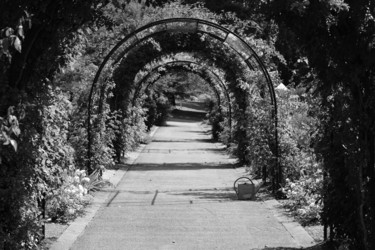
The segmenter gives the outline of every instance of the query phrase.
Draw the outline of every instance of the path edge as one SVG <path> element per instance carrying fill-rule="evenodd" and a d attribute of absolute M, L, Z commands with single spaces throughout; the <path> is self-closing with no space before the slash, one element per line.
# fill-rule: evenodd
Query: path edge
<path fill-rule="evenodd" d="M 281 204 L 275 199 L 270 199 L 268 200 L 264 200 L 262 201 L 265 205 L 271 212 L 273 215 L 286 230 L 287 230 L 294 240 L 298 245 L 298 246 L 302 248 L 311 247 L 317 244 L 310 234 L 297 222 L 292 218 L 284 214 L 281 210 Z"/>
<path fill-rule="evenodd" d="M 97 192 L 93 198 L 90 204 L 85 208 L 84 215 L 74 220 L 66 229 L 54 243 L 50 246 L 49 250 L 63 250 L 70 249 L 78 238 L 81 236 L 87 226 L 91 221 L 102 206 L 110 197 L 110 195 L 114 192 L 110 191 L 111 192 Z M 142 144 L 134 151 L 129 153 L 126 163 L 128 165 L 128 169 L 121 169 L 117 170 L 115 174 L 108 179 L 113 185 L 114 189 L 116 188 L 120 181 L 125 175 L 134 163 L 146 146 L 148 144 Z M 149 133 L 149 137 L 152 138 L 158 129 L 158 126 L 154 126 Z"/>

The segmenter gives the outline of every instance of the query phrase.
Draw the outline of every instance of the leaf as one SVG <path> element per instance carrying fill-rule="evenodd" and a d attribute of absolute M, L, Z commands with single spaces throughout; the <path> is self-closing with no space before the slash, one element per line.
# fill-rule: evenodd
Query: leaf
<path fill-rule="evenodd" d="M 24 26 L 20 25 L 17 27 L 17 36 L 21 38 L 23 41 L 25 38 L 23 27 Z"/>
<path fill-rule="evenodd" d="M 0 39 L 0 52 L 1 50 L 2 54 L 8 55 L 6 56 L 10 56 L 9 49 L 11 42 L 10 44 L 10 39 L 8 38 L 2 38 L 4 39 Z"/>
<path fill-rule="evenodd" d="M 14 135 L 19 136 L 20 134 L 20 129 L 17 127 L 12 127 L 12 131 Z"/>
<path fill-rule="evenodd" d="M 9 145 L 10 141 L 10 138 L 7 133 L 4 132 L 6 131 L 2 131 L 3 139 L 4 140 L 5 140 L 3 144 L 4 145 Z"/>
<path fill-rule="evenodd" d="M 17 152 L 18 145 L 16 141 L 12 139 L 10 139 L 10 142 L 16 152 Z"/>
<path fill-rule="evenodd" d="M 21 40 L 17 37 L 19 36 L 12 36 L 13 41 L 12 42 L 13 47 L 20 53 L 21 53 L 22 49 Z"/>
<path fill-rule="evenodd" d="M 30 13 L 26 10 L 23 10 L 24 14 L 25 14 L 26 18 L 30 18 L 31 17 Z"/>
<path fill-rule="evenodd" d="M 14 30 L 12 28 L 8 27 L 3 29 L 2 29 L 0 33 L 1 33 L 0 36 L 3 37 L 9 37 L 13 35 L 14 35 Z"/>
<path fill-rule="evenodd" d="M 10 116 L 14 114 L 14 106 L 10 106 L 7 110 L 7 115 Z"/>

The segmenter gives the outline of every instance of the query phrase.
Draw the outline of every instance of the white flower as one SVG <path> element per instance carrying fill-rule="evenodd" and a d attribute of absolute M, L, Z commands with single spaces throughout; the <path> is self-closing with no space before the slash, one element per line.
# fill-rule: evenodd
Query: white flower
<path fill-rule="evenodd" d="M 81 181 L 82 184 L 85 184 L 90 182 L 90 178 L 86 177 L 84 177 Z"/>
<path fill-rule="evenodd" d="M 71 208 L 70 207 L 67 211 L 69 215 L 71 215 L 75 213 L 75 209 Z"/>
<path fill-rule="evenodd" d="M 297 212 L 302 215 L 306 214 L 306 210 L 304 209 L 298 209 Z"/>
<path fill-rule="evenodd" d="M 80 195 L 81 194 L 85 193 L 84 192 L 84 189 L 82 185 L 79 185 L 78 187 Z"/>

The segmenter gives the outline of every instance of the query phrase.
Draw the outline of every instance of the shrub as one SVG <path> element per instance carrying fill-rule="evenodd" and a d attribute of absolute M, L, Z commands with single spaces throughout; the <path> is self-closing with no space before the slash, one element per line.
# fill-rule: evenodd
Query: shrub
<path fill-rule="evenodd" d="M 116 150 L 116 154 L 118 162 L 121 162 L 122 158 L 130 151 L 135 149 L 141 142 L 145 140 L 146 132 L 145 116 L 145 112 L 143 108 L 137 107 L 132 107 L 134 108 L 129 108 L 125 116 L 126 117 L 121 116 L 116 120 L 117 124 L 116 137 L 114 143 Z"/>
<path fill-rule="evenodd" d="M 164 125 L 171 111 L 171 104 L 169 99 L 163 94 L 158 92 L 150 91 L 147 95 L 147 96 L 143 102 L 143 107 L 147 110 L 145 116 L 146 114 L 145 123 L 146 124 L 148 131 L 154 125 L 160 126 Z"/>
<path fill-rule="evenodd" d="M 289 209 L 296 218 L 304 225 L 315 224 L 321 222 L 320 220 L 322 211 L 322 207 L 323 173 L 320 166 L 315 165 L 309 172 L 302 176 L 298 180 L 292 181 L 287 178 L 285 187 L 283 188 L 283 192 L 287 195 L 288 200 L 284 202 L 284 206 Z"/>
<path fill-rule="evenodd" d="M 88 194 L 88 190 L 87 186 L 90 181 L 90 178 L 86 176 L 86 170 L 81 170 L 71 171 L 65 170 L 62 175 L 62 186 L 57 189 L 53 190 L 46 198 L 46 207 L 47 217 L 54 221 L 62 222 L 66 222 L 75 218 L 82 213 L 85 206 L 89 202 L 91 197 L 86 194 Z"/>
<path fill-rule="evenodd" d="M 224 129 L 223 124 L 224 118 L 223 116 L 221 107 L 216 105 L 215 104 L 212 100 L 208 104 L 208 115 L 207 113 L 208 120 L 212 127 L 212 129 L 211 131 L 213 140 L 217 141 L 220 139 L 220 135 L 223 131 Z"/>
<path fill-rule="evenodd" d="M 168 98 L 163 95 L 159 95 L 156 99 L 156 106 L 157 106 L 156 110 L 157 116 L 156 114 L 155 125 L 156 125 L 160 126 L 165 125 L 166 120 L 167 120 L 169 115 L 171 111 L 171 105 Z"/>

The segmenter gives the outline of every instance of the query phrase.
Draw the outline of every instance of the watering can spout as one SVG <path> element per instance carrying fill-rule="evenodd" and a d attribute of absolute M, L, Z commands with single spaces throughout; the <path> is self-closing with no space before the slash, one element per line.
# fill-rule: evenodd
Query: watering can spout
<path fill-rule="evenodd" d="M 258 192 L 262 186 L 264 182 L 265 181 L 261 180 L 256 184 L 255 185 L 255 194 L 258 193 Z"/>

